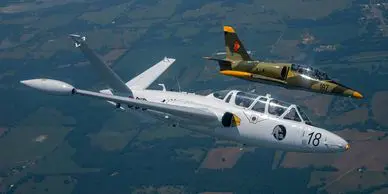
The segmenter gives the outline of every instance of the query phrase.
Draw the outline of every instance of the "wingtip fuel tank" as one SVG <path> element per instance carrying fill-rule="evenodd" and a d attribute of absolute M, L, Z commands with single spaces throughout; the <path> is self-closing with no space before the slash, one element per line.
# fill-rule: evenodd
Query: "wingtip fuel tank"
<path fill-rule="evenodd" d="M 70 95 L 73 93 L 74 87 L 71 85 L 65 82 L 51 79 L 39 78 L 38 79 L 22 80 L 20 83 L 27 86 L 38 90 L 41 91 L 55 95 Z"/>

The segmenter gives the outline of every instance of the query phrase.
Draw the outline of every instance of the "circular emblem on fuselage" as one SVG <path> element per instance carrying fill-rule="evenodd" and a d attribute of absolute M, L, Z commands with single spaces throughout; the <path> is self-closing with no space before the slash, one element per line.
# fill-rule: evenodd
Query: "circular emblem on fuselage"
<path fill-rule="evenodd" d="M 286 135 L 286 128 L 282 125 L 278 125 L 274 127 L 272 135 L 274 136 L 274 138 L 280 141 L 284 139 Z"/>

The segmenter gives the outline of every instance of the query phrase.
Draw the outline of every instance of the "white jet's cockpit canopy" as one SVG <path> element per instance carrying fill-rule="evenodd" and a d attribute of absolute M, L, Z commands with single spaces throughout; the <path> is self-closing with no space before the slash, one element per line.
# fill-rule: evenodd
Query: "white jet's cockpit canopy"
<path fill-rule="evenodd" d="M 230 103 L 235 105 L 261 113 L 271 115 L 279 118 L 296 121 L 297 122 L 304 122 L 305 124 L 312 125 L 312 122 L 299 106 L 275 99 L 269 95 L 263 96 L 252 93 L 244 92 L 236 90 L 222 90 L 207 95 L 224 101 L 227 103 Z"/>

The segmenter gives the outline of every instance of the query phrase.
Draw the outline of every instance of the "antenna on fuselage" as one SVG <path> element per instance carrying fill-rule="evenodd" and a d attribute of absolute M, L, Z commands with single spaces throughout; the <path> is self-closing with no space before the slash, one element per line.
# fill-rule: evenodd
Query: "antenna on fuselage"
<path fill-rule="evenodd" d="M 178 87 L 178 91 L 181 92 L 181 89 L 179 81 L 177 78 L 178 77 L 175 77 Z"/>
<path fill-rule="evenodd" d="M 165 85 L 161 83 L 162 84 L 157 84 L 162 87 L 162 91 L 166 91 L 166 89 Z"/>

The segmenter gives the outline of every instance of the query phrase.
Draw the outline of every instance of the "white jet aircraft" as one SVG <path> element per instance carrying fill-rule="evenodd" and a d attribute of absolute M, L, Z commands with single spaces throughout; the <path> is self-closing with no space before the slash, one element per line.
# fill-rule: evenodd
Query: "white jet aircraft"
<path fill-rule="evenodd" d="M 146 89 L 176 60 L 172 58 L 166 58 L 139 75 L 125 83 L 86 45 L 86 38 L 74 34 L 69 36 L 75 41 L 76 47 L 80 48 L 84 55 L 109 84 L 110 88 L 96 92 L 83 90 L 61 81 L 41 78 L 21 81 L 24 85 L 52 94 L 73 96 L 80 95 L 105 100 L 124 110 L 140 112 L 150 115 L 158 119 L 163 123 L 177 127 L 185 128 L 190 130 L 255 146 L 264 146 L 288 151 L 307 152 L 343 152 L 350 148 L 349 143 L 339 136 L 329 131 L 312 125 L 309 119 L 299 106 L 281 101 L 273 98 L 269 95 L 262 96 L 235 90 L 223 90 L 204 96 L 193 93 L 169 91 L 165 89 L 164 84 L 162 90 L 156 90 Z"/>

